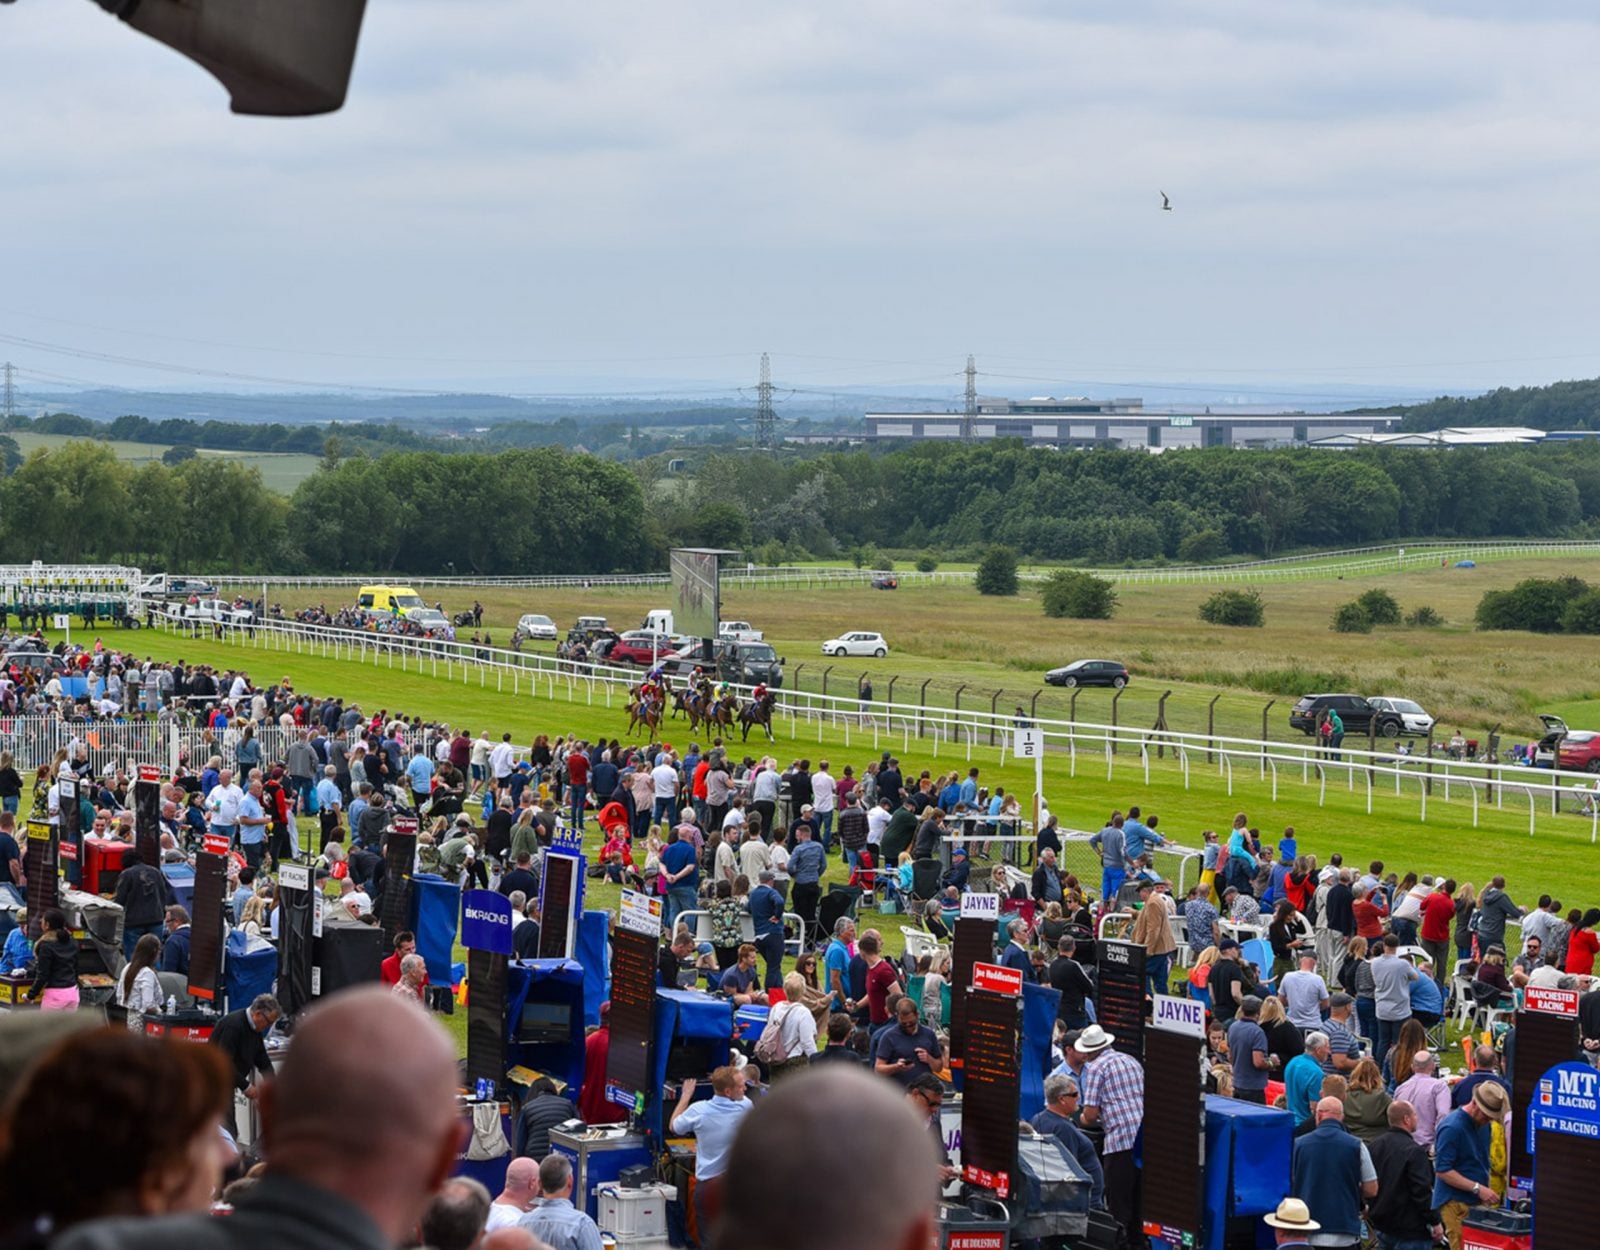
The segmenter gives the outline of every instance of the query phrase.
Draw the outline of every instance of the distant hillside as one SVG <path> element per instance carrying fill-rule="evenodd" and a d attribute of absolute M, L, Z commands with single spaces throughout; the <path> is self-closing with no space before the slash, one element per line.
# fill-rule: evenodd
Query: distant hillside
<path fill-rule="evenodd" d="M 1466 426 L 1522 426 L 1545 430 L 1600 429 L 1600 379 L 1560 382 L 1540 387 L 1501 388 L 1473 398 L 1442 397 L 1420 404 L 1381 410 L 1403 414 L 1403 429 L 1419 431 Z"/>

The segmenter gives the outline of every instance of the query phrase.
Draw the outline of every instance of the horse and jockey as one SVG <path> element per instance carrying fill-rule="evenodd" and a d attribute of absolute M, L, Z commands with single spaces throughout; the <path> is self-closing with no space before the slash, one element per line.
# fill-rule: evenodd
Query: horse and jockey
<path fill-rule="evenodd" d="M 670 682 L 661 668 L 657 666 L 651 670 L 632 692 L 633 697 L 628 704 L 629 718 L 628 731 L 631 735 L 636 727 L 648 728 L 653 735 L 659 728 L 668 700 L 672 695 Z"/>
<path fill-rule="evenodd" d="M 750 729 L 758 724 L 765 732 L 770 742 L 774 740 L 771 723 L 776 697 L 764 683 L 760 683 L 752 690 L 752 700 L 739 711 L 739 719 L 742 734 L 741 741 L 747 741 Z"/>
<path fill-rule="evenodd" d="M 703 725 L 707 727 L 722 727 L 731 730 L 735 721 L 738 706 L 736 697 L 725 680 L 714 685 L 710 677 L 697 668 L 691 678 L 689 687 L 674 696 L 674 716 L 680 710 L 687 716 L 691 730 L 699 729 Z"/>

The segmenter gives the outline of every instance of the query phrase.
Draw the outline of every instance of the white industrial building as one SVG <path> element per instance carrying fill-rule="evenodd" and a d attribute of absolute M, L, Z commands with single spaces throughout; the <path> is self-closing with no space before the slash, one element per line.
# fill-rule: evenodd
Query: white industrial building
<path fill-rule="evenodd" d="M 1043 397 L 1025 399 L 979 398 L 968 435 L 964 412 L 868 412 L 864 416 L 867 441 L 947 439 L 981 442 L 999 439 L 1020 439 L 1030 445 L 1063 448 L 1114 448 L 1162 451 L 1174 448 L 1224 447 L 1265 448 L 1320 444 L 1326 439 L 1371 437 L 1398 434 L 1402 420 L 1398 414 L 1321 414 L 1298 412 L 1255 414 L 1196 412 L 1170 413 L 1146 412 L 1141 398 L 1095 399 Z"/>

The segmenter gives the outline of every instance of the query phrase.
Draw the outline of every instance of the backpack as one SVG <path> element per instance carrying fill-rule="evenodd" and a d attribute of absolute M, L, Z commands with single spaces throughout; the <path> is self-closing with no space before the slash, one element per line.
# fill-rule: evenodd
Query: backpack
<path fill-rule="evenodd" d="M 795 1004 L 784 1002 L 773 1007 L 754 1048 L 755 1058 L 768 1066 L 785 1058 L 780 1052 L 783 1024 L 789 1014 L 785 1011 L 780 1014 L 780 1008 L 792 1008 Z"/>

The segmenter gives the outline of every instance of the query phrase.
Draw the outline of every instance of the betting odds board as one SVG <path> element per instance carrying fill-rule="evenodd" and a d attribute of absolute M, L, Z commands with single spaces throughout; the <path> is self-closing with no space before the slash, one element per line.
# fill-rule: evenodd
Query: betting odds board
<path fill-rule="evenodd" d="M 415 819 L 398 818 L 388 833 L 385 845 L 385 877 L 380 906 L 380 920 L 384 949 L 392 951 L 396 935 L 408 927 L 412 892 L 412 879 L 417 840 Z M 402 821 L 411 827 L 407 830 L 402 829 Z"/>
<path fill-rule="evenodd" d="M 30 819 L 26 823 L 26 843 L 24 858 L 27 881 L 27 906 L 31 925 L 36 929 L 44 911 L 57 905 L 59 900 L 58 851 L 57 831 L 45 821 Z"/>
<path fill-rule="evenodd" d="M 215 1000 L 221 964 L 226 886 L 226 850 L 219 854 L 204 848 L 196 857 L 192 905 L 192 935 L 188 987 L 191 996 L 211 1001 Z"/>
<path fill-rule="evenodd" d="M 1099 942 L 1096 1006 L 1096 1021 L 1114 1037 L 1114 1048 L 1137 1059 L 1143 1060 L 1145 1013 L 1144 980 L 1145 950 L 1141 944 L 1118 941 Z"/>
<path fill-rule="evenodd" d="M 1586 1063 L 1568 1059 L 1536 1075 L 1534 1099 L 1527 1111 L 1527 1128 L 1522 1132 L 1533 1140 L 1535 1179 L 1531 1244 L 1537 1250 L 1564 1250 L 1595 1245 L 1594 1188 L 1596 1174 L 1600 1176 L 1600 1073 Z"/>
<path fill-rule="evenodd" d="M 610 1036 L 605 1077 L 608 1100 L 639 1112 L 653 1087 L 652 1067 L 656 997 L 658 937 L 620 928 L 614 935 L 612 948 L 610 1008 L 608 1014 Z"/>
<path fill-rule="evenodd" d="M 572 953 L 574 896 L 578 886 L 579 858 L 548 850 L 543 858 L 543 871 L 541 879 L 541 903 L 538 957 L 548 959 L 570 958 Z"/>
<path fill-rule="evenodd" d="M 1143 1134 L 1142 1226 L 1146 1235 L 1163 1238 L 1170 1246 L 1196 1246 L 1201 1230 L 1204 1147 L 1204 1113 L 1200 1060 L 1203 1039 L 1154 1027 L 1144 1034 L 1145 1107 L 1160 1108 L 1161 1129 Z"/>
<path fill-rule="evenodd" d="M 158 767 L 140 764 L 134 789 L 135 835 L 138 855 L 141 861 L 148 865 L 159 868 L 161 861 L 160 830 L 160 775 Z"/>
<path fill-rule="evenodd" d="M 468 951 L 468 973 L 467 1084 L 474 1088 L 479 1080 L 487 1080 L 497 1090 L 504 1081 L 506 1068 L 506 1040 L 505 1013 L 507 956 L 493 951 L 472 949 Z"/>
<path fill-rule="evenodd" d="M 967 1051 L 966 1008 L 975 963 L 992 961 L 997 928 L 994 919 L 963 917 L 956 919 L 953 935 L 951 984 L 952 992 L 949 1028 L 950 1059 L 953 1067 L 963 1067 Z"/>
<path fill-rule="evenodd" d="M 1532 1188 L 1533 1162 L 1529 1149 L 1528 1119 L 1541 1079 L 1549 1068 L 1572 1060 L 1579 1050 L 1579 1031 L 1577 1017 L 1536 1010 L 1518 1010 L 1515 1015 L 1515 1026 L 1510 1044 L 1512 1101 L 1512 1126 L 1508 1134 L 1509 1174 L 1517 1188 Z"/>
<path fill-rule="evenodd" d="M 1009 1197 L 1016 1183 L 1019 1121 L 1020 1062 L 1018 1051 L 1020 999 L 1012 996 L 981 989 L 970 989 L 957 997 L 965 997 L 966 1054 L 962 1094 L 961 1155 L 964 1181 L 992 1191 L 1001 1199 Z"/>

